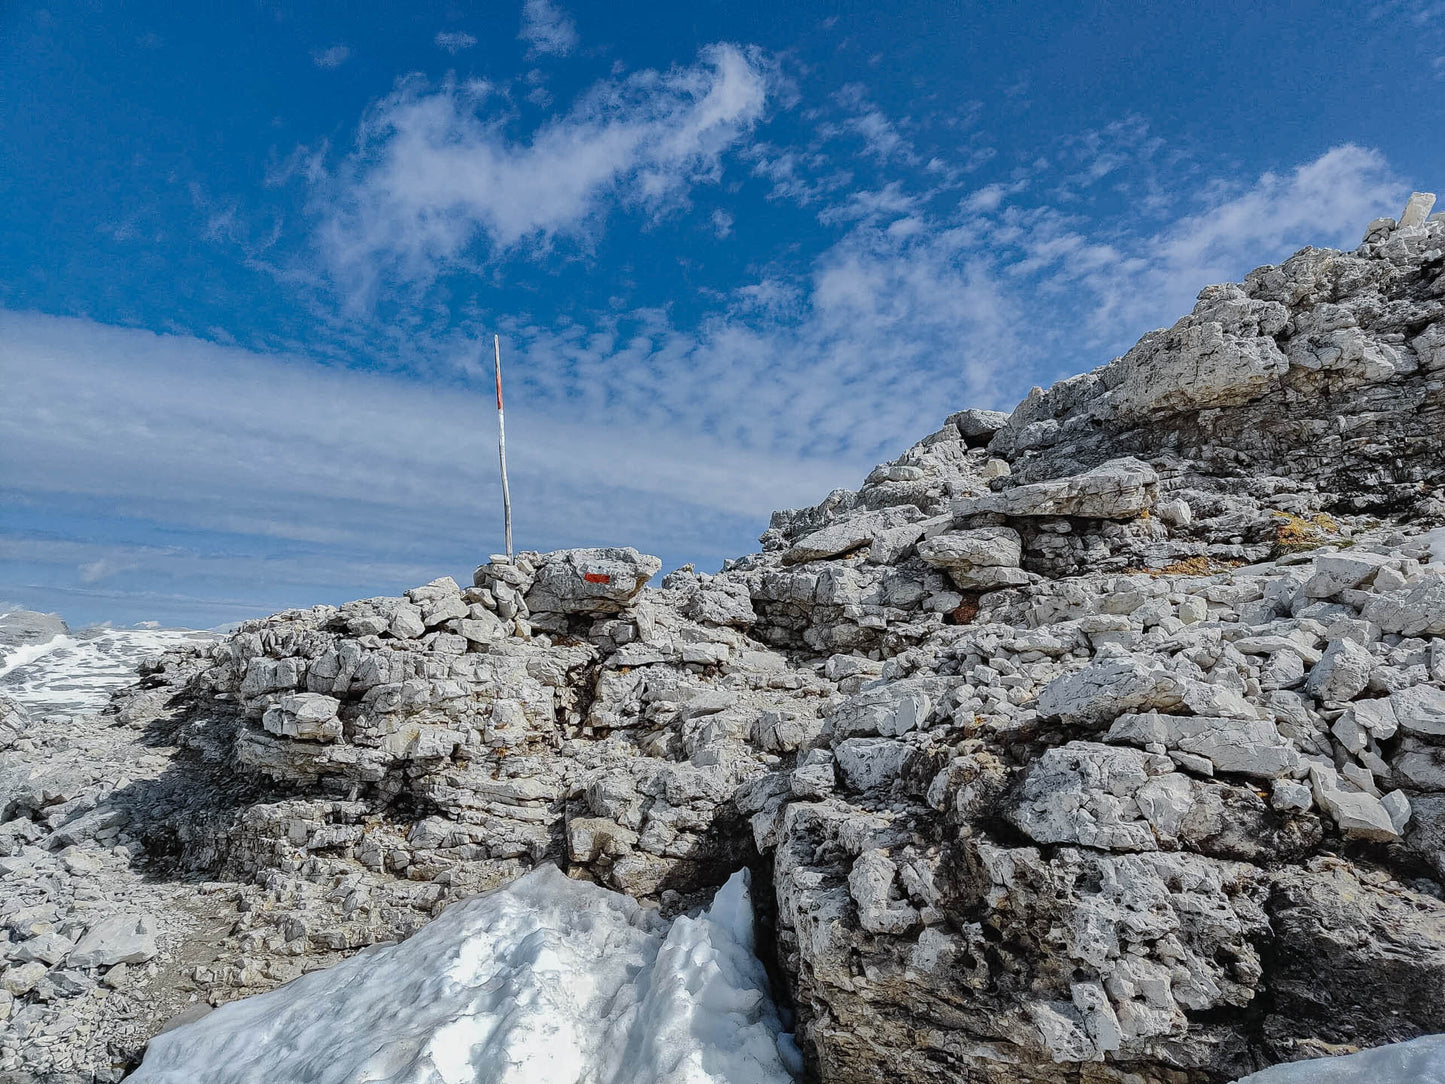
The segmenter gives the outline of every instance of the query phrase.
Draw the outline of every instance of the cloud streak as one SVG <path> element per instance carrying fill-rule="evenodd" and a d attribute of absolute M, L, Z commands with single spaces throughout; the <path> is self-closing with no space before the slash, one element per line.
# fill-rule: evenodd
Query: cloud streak
<path fill-rule="evenodd" d="M 430 282 L 441 270 L 461 264 L 480 242 L 482 260 L 526 245 L 545 247 L 561 237 L 583 237 L 618 207 L 658 215 L 685 204 L 690 187 L 719 179 L 724 156 L 761 119 L 766 101 L 766 77 L 759 57 L 729 44 L 705 47 L 696 66 L 644 72 L 593 86 L 567 114 L 541 125 L 526 142 L 513 141 L 506 133 L 507 110 L 488 85 L 448 83 L 435 88 L 418 79 L 407 80 L 369 111 L 360 128 L 357 151 L 317 191 L 318 237 L 328 268 L 353 298 L 372 299 L 382 281 Z"/>
<path fill-rule="evenodd" d="M 472 48 L 478 43 L 475 36 L 469 33 L 459 32 L 439 32 L 435 35 L 434 42 L 440 48 L 453 54 Z"/>
<path fill-rule="evenodd" d="M 563 11 L 547 0 L 525 0 L 522 11 L 522 24 L 517 38 L 528 43 L 530 54 L 534 56 L 565 56 L 577 47 L 579 37 L 574 21 Z"/>
<path fill-rule="evenodd" d="M 319 49 L 312 52 L 312 58 L 315 65 L 324 70 L 335 70 L 344 64 L 351 56 L 351 48 L 344 44 L 338 44 L 324 49 Z"/>
<path fill-rule="evenodd" d="M 112 521 L 106 544 L 62 547 L 42 536 L 21 553 L 28 516 L 11 517 L 0 554 L 7 584 L 34 582 L 44 564 L 55 583 L 123 588 L 165 568 L 171 583 L 191 572 L 215 585 L 296 583 L 296 565 L 325 566 L 364 593 L 401 589 L 408 581 L 368 581 L 357 569 L 427 569 L 464 575 L 498 545 L 494 415 L 484 389 L 443 388 L 170 336 L 71 319 L 0 313 L 0 430 L 7 434 L 5 501 L 16 509 L 81 509 Z M 837 464 L 819 460 L 784 463 L 673 430 L 647 431 L 555 411 L 519 396 L 509 404 L 509 456 L 521 545 L 639 544 L 673 556 L 719 560 L 761 530 L 773 500 L 806 501 L 840 472 Z M 182 544 L 117 546 L 128 519 L 142 535 L 195 537 Z"/>

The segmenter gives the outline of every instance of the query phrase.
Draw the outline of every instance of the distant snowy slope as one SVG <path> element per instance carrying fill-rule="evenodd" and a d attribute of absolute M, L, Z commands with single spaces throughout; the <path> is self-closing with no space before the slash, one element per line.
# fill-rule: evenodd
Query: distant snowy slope
<path fill-rule="evenodd" d="M 91 628 L 74 633 L 56 616 L 23 611 L 0 614 L 0 694 L 9 695 L 31 710 L 41 712 L 95 712 L 103 708 L 114 691 L 135 680 L 137 668 L 144 659 L 183 642 L 214 638 L 212 634 L 184 630 Z"/>
<path fill-rule="evenodd" d="M 670 923 L 619 893 L 571 879 L 545 864 L 506 888 L 453 906 L 404 943 L 373 949 L 265 994 L 236 1002 L 154 1039 L 130 1084 L 289 1084 L 679 1084 L 786 1084 L 802 1064 L 769 996 L 767 975 L 754 953 L 752 908 L 745 872 L 734 874 L 704 914 Z"/>

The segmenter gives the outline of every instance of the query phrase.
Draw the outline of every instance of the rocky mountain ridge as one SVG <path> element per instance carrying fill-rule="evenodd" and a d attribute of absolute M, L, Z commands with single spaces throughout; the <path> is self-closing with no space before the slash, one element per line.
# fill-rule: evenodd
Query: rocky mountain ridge
<path fill-rule="evenodd" d="M 852 490 L 773 517 L 760 550 L 709 576 L 681 569 L 648 588 L 661 563 L 627 548 L 526 554 L 480 566 L 469 588 L 443 578 L 399 597 L 287 612 L 243 625 L 231 638 L 157 656 L 100 717 L 34 715 L 13 701 L 0 708 L 0 875 L 5 882 L 0 1080 L 118 1080 L 168 1016 L 275 986 L 364 946 L 408 936 L 447 905 L 549 863 L 672 913 L 697 905 L 741 865 L 752 867 L 779 992 L 792 1007 L 809 1074 L 822 1081 L 1225 1082 L 1267 1065 L 1445 1030 L 1445 221 L 1415 198 L 1400 221 L 1376 221 L 1354 253 L 1308 249 L 1235 285 L 1207 287 L 1192 313 L 1102 368 L 1033 393 L 1011 414 L 965 409 Z"/>

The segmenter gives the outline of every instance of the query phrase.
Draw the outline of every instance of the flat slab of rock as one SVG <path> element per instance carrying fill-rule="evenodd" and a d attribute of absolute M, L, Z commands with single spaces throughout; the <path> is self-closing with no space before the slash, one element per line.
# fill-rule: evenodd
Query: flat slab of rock
<path fill-rule="evenodd" d="M 952 503 L 951 510 L 956 517 L 988 513 L 1009 516 L 1069 516 L 1109 519 L 1132 519 L 1152 506 L 1157 495 L 1158 476 L 1148 465 L 1131 457 L 1111 461 L 1082 474 L 1019 486 L 989 495 L 959 498 Z"/>
<path fill-rule="evenodd" d="M 1393 694 L 1389 699 L 1394 718 L 1399 728 L 1413 734 L 1437 736 L 1445 736 L 1445 689 L 1424 685 L 1418 685 Z"/>
<path fill-rule="evenodd" d="M 1380 627 L 1382 631 L 1410 636 L 1445 636 L 1445 575 L 1436 572 L 1428 574 L 1412 585 L 1371 599 L 1364 608 L 1363 616 Z"/>
<path fill-rule="evenodd" d="M 1267 720 L 1168 715 L 1149 713 L 1124 715 L 1115 720 L 1107 735 L 1107 741 L 1142 745 L 1161 744 L 1169 749 L 1207 758 L 1216 771 L 1270 779 L 1287 776 L 1301 769 L 1301 759 L 1297 750 L 1281 735 L 1273 722 Z"/>
<path fill-rule="evenodd" d="M 264 730 L 279 736 L 316 741 L 333 741 L 342 736 L 342 726 L 338 716 L 340 701 L 333 697 L 314 692 L 284 695 L 275 707 L 269 709 L 263 714 L 262 723 Z"/>
<path fill-rule="evenodd" d="M 993 435 L 1007 424 L 1010 415 L 1005 412 L 979 409 L 967 409 L 947 417 L 945 424 L 953 424 L 968 444 L 985 444 Z"/>
<path fill-rule="evenodd" d="M 1042 716 L 1062 718 L 1065 722 L 1095 725 L 1111 722 L 1122 714 L 1140 709 L 1175 710 L 1183 705 L 1183 682 L 1147 656 L 1098 657 L 1078 672 L 1057 678 L 1044 687 L 1038 698 L 1038 710 Z"/>
<path fill-rule="evenodd" d="M 67 964 L 73 968 L 107 967 L 119 964 L 138 964 L 147 962 L 157 954 L 155 920 L 148 915 L 113 915 L 92 925 L 78 941 L 67 957 Z"/>
<path fill-rule="evenodd" d="M 922 519 L 920 515 L 911 515 L 899 509 L 888 509 L 856 516 L 831 524 L 800 539 L 784 552 L 781 559 L 784 564 L 795 564 L 841 556 L 872 544 L 874 539 L 913 520 Z"/>

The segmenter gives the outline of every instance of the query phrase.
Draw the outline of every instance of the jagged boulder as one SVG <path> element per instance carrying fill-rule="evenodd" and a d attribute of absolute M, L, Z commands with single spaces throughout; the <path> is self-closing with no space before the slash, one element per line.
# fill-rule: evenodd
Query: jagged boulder
<path fill-rule="evenodd" d="M 537 568 L 530 587 L 524 596 L 531 613 L 581 614 L 598 615 L 619 613 L 634 599 L 649 579 L 661 569 L 661 560 L 627 547 L 565 550 L 546 555 Z"/>

